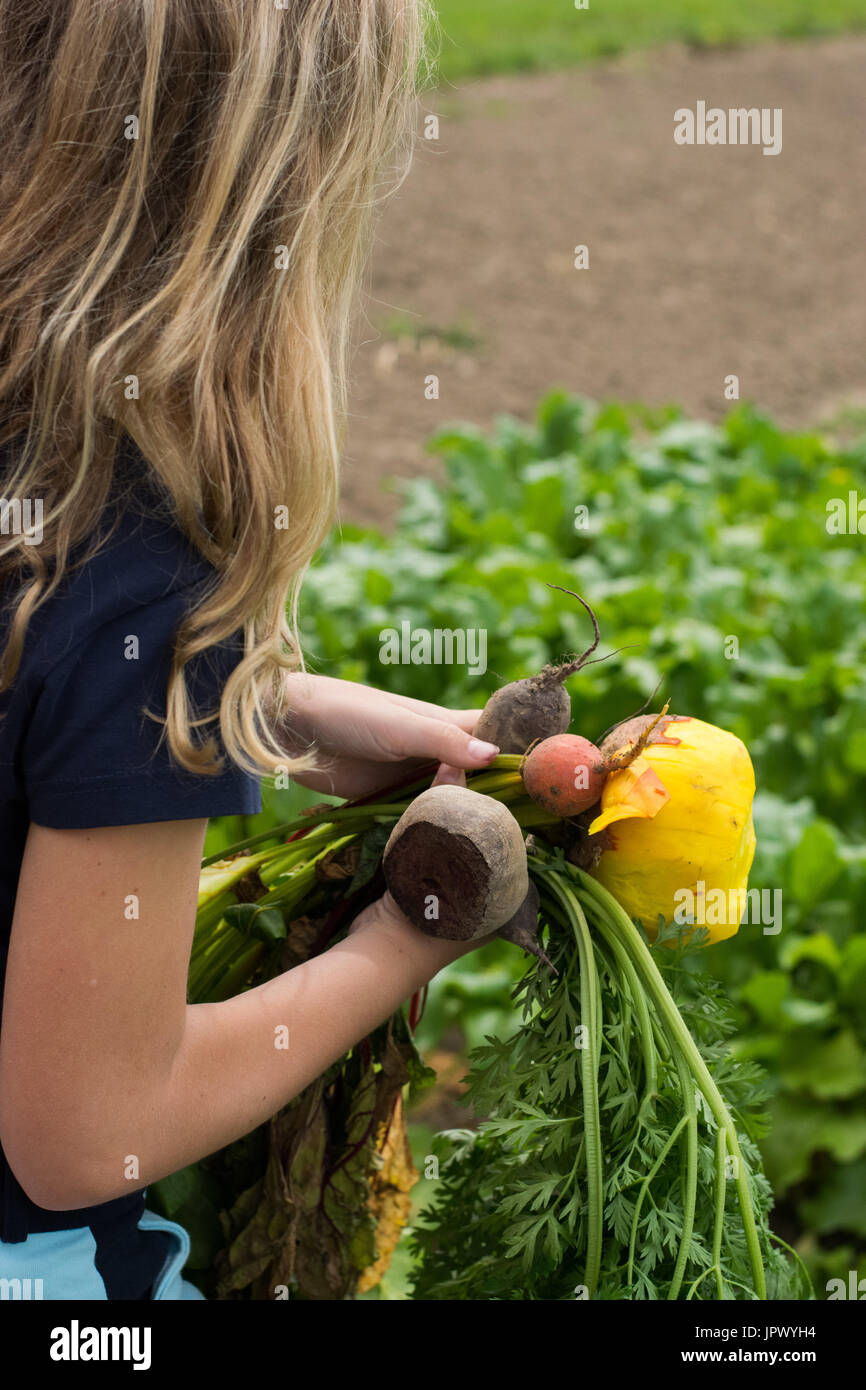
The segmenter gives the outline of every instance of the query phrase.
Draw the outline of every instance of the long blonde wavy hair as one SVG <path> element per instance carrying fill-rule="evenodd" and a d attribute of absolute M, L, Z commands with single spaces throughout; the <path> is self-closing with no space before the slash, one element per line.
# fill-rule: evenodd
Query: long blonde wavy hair
<path fill-rule="evenodd" d="M 335 518 L 352 324 L 378 204 L 404 178 L 411 159 L 414 104 L 420 78 L 428 76 L 432 14 L 421 0 L 0 0 L 0 444 L 20 438 L 5 496 L 43 499 L 42 543 L 26 544 L 22 535 L 0 537 L 0 588 L 13 595 L 9 633 L 0 665 L 0 689 L 9 688 L 19 667 L 27 625 L 74 561 L 82 564 L 97 547 L 79 550 L 108 499 L 120 434 L 130 435 L 170 495 L 178 525 L 217 572 L 214 584 L 177 633 L 168 686 L 164 736 L 178 762 L 190 771 L 213 774 L 222 766 L 217 743 L 193 731 L 217 720 L 228 757 L 255 774 L 310 767 L 311 755 L 290 759 L 275 730 L 284 706 L 284 672 L 303 664 L 297 632 L 297 593 L 305 570 Z M 225 686 L 219 711 L 193 711 L 183 670 L 191 658 L 242 629 L 245 653 Z"/>

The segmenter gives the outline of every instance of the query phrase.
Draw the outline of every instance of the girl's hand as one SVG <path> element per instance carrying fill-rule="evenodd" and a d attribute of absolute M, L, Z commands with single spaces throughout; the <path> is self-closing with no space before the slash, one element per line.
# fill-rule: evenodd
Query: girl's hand
<path fill-rule="evenodd" d="M 297 756 L 313 745 L 320 756 L 321 769 L 296 776 L 295 781 L 313 790 L 350 799 L 368 795 L 435 761 L 454 769 L 483 769 L 500 751 L 493 745 L 477 741 L 470 736 L 482 710 L 452 711 L 439 706 L 325 676 L 291 673 L 286 677 L 289 701 L 288 711 L 283 718 L 282 734 L 289 752 Z"/>
<path fill-rule="evenodd" d="M 406 952 L 417 960 L 424 980 L 431 978 L 440 970 L 471 951 L 498 939 L 497 931 L 473 940 L 458 941 L 429 936 L 414 926 L 404 915 L 388 890 L 382 897 L 363 910 L 350 926 L 348 936 L 355 937 L 366 932 L 389 937 L 393 940 L 395 951 Z"/>

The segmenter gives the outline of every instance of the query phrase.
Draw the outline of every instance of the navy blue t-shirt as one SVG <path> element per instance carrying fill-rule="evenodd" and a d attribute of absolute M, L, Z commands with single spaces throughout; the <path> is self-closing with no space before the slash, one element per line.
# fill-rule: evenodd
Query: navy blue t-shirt
<path fill-rule="evenodd" d="M 97 529 L 104 535 L 117 517 L 117 528 L 95 558 L 65 576 L 60 588 L 31 619 L 21 663 L 11 690 L 0 693 L 0 992 L 3 984 L 18 880 L 29 823 L 55 828 L 88 828 L 260 812 L 260 782 L 227 761 L 219 776 L 193 775 L 171 763 L 167 740 L 157 749 L 162 727 L 143 713 L 147 709 L 163 715 L 172 645 L 180 621 L 213 576 L 213 571 L 173 522 L 169 501 L 137 447 L 124 435 L 118 452 L 112 496 Z M 97 1207 L 65 1212 L 46 1211 L 29 1201 L 0 1150 L 0 1241 L 18 1243 L 34 1232 L 90 1226 L 97 1245 L 95 1260 L 110 1299 L 146 1299 L 166 1257 L 163 1234 L 137 1230 L 146 1203 L 143 1189 Z M 194 659 L 186 671 L 195 711 L 211 713 L 242 652 L 241 634 Z M 6 643 L 8 595 L 0 593 L 0 643 Z M 8 473 L 10 445 L 0 450 L 0 483 Z M 207 726 L 218 737 L 218 723 Z"/>

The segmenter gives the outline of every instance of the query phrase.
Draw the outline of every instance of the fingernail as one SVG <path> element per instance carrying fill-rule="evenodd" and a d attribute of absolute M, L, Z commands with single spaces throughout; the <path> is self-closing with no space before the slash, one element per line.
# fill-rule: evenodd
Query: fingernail
<path fill-rule="evenodd" d="M 499 748 L 495 745 L 474 738 L 469 740 L 468 749 L 469 754 L 473 757 L 487 759 L 491 759 L 499 754 Z"/>

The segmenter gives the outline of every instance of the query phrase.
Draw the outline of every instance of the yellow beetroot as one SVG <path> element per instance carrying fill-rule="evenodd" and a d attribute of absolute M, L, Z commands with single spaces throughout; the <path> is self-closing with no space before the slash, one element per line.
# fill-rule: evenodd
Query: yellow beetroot
<path fill-rule="evenodd" d="M 680 716 L 667 718 L 629 769 L 611 774 L 604 788 L 601 811 L 589 828 L 590 836 L 605 831 L 605 848 L 593 873 L 635 920 L 639 920 L 654 940 L 660 916 L 668 921 L 691 921 L 708 928 L 710 943 L 735 935 L 745 907 L 749 873 L 755 849 L 752 807 L 756 781 L 748 751 L 737 736 L 695 718 Z"/>

